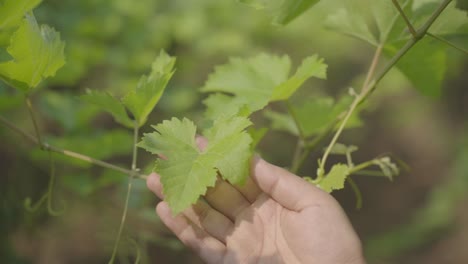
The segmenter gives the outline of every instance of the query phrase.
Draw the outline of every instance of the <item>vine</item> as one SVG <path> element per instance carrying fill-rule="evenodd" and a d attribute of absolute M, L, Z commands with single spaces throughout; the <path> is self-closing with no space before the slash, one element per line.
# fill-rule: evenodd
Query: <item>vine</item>
<path fill-rule="evenodd" d="M 299 106 L 293 103 L 291 97 L 309 78 L 325 79 L 327 66 L 317 54 L 305 58 L 294 73 L 290 75 L 291 61 L 289 57 L 263 54 L 249 59 L 233 58 L 227 63 L 217 67 L 200 91 L 210 94 L 204 102 L 206 106 L 206 121 L 212 125 L 198 132 L 196 125 L 188 119 L 171 119 L 154 126 L 155 131 L 144 135 L 139 143 L 139 129 L 146 124 L 148 117 L 158 103 L 174 73 L 175 59 L 162 51 L 154 61 L 149 74 L 142 76 L 137 86 L 119 99 L 108 93 L 91 90 L 81 97 L 85 101 L 95 105 L 112 116 L 118 124 L 133 130 L 132 157 L 130 169 L 123 168 L 99 159 L 48 144 L 41 133 L 40 128 L 30 96 L 44 79 L 53 76 L 64 63 L 64 43 L 57 32 L 47 26 L 39 26 L 32 12 L 38 3 L 26 6 L 20 13 L 10 12 L 8 17 L 0 19 L 0 30 L 4 30 L 7 23 L 16 29 L 10 38 L 10 45 L 7 50 L 13 60 L 0 63 L 0 80 L 24 93 L 26 105 L 34 130 L 33 136 L 0 115 L 0 123 L 22 136 L 49 154 L 50 177 L 47 192 L 33 205 L 30 198 L 25 200 L 25 207 L 30 211 L 37 211 L 46 201 L 49 215 L 57 216 L 64 212 L 53 207 L 53 191 L 56 177 L 54 152 L 128 175 L 126 195 L 120 222 L 109 263 L 115 262 L 125 224 L 134 179 L 146 180 L 146 175 L 140 173 L 137 165 L 138 147 L 165 158 L 157 160 L 155 169 L 161 176 L 166 198 L 174 213 L 180 213 L 204 195 L 208 187 L 214 186 L 217 175 L 234 184 L 243 184 L 248 176 L 249 161 L 252 155 L 252 142 L 260 141 L 263 133 L 248 133 L 246 129 L 252 125 L 249 116 L 276 102 L 283 102 L 288 114 L 270 112 L 270 120 L 278 125 L 276 129 L 291 132 L 297 139 L 291 161 L 290 170 L 297 175 L 314 149 L 333 134 L 319 161 L 315 177 L 304 177 L 307 181 L 329 192 L 344 188 L 344 182 L 348 183 L 356 196 L 356 207 L 361 208 L 363 199 L 358 187 L 350 175 L 366 175 L 383 176 L 390 179 L 399 174 L 399 169 L 388 156 L 382 156 L 355 165 L 350 154 L 358 148 L 337 143 L 359 107 L 375 90 L 380 82 L 418 42 L 426 36 L 446 44 L 466 54 L 466 50 L 429 31 L 432 26 L 452 1 L 443 0 L 420 27 L 416 27 L 406 10 L 409 1 L 391 0 L 396 16 L 381 24 L 376 18 L 380 31 L 378 38 L 368 31 L 346 33 L 373 44 L 376 49 L 359 93 L 351 89 L 352 102 L 345 98 L 336 102 L 332 100 L 312 101 L 310 105 Z M 382 68 L 378 71 L 380 61 L 385 54 L 391 32 L 399 17 L 405 25 L 410 36 Z M 287 1 L 273 14 L 277 23 L 285 25 L 314 5 L 319 1 Z M 328 119 L 311 128 L 307 127 L 308 117 L 304 112 L 306 108 L 330 110 Z M 346 164 L 335 164 L 326 172 L 328 157 L 332 154 L 345 156 Z M 208 147 L 202 152 L 195 143 L 195 136 L 200 133 L 208 140 Z M 240 1 L 272 11 L 263 1 Z M 7 1 L 1 8 L 17 8 L 22 2 Z M 343 31 L 340 20 L 334 20 L 331 27 L 338 31 Z M 136 263 L 141 258 L 136 240 L 130 239 L 137 249 Z M 342 20 L 346 20 L 346 8 L 340 14 Z M 31 43 L 37 43 L 37 47 L 30 48 Z M 368 170 L 373 166 L 381 170 Z"/>

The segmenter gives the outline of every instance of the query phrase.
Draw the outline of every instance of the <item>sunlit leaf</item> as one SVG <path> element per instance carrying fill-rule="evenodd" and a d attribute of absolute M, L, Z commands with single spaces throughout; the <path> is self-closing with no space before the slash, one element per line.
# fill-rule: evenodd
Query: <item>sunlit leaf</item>
<path fill-rule="evenodd" d="M 315 183 L 317 186 L 323 190 L 329 193 L 333 191 L 334 190 L 339 190 L 344 188 L 344 184 L 346 180 L 346 178 L 349 174 L 349 168 L 347 165 L 341 164 L 335 164 L 331 169 L 329 173 L 320 181 Z"/>
<path fill-rule="evenodd" d="M 204 135 L 209 142 L 205 150 L 200 150 L 195 143 L 196 127 L 189 119 L 180 120 L 175 118 L 165 121 L 155 126 L 156 132 L 145 134 L 139 146 L 154 154 L 166 157 L 157 161 L 156 170 L 161 176 L 161 181 L 163 185 L 163 192 L 174 214 L 178 213 L 197 201 L 200 195 L 204 194 L 207 188 L 214 185 L 218 172 L 225 179 L 234 184 L 240 184 L 244 182 L 248 174 L 249 162 L 251 155 L 250 148 L 251 138 L 245 130 L 251 123 L 246 117 L 235 117 L 227 119 L 216 120 L 211 127 L 204 131 Z"/>
<path fill-rule="evenodd" d="M 124 106 L 121 101 L 116 98 L 109 93 L 100 91 L 88 90 L 86 94 L 81 96 L 82 99 L 97 106 L 102 110 L 107 112 L 112 115 L 115 121 L 127 127 L 132 128 L 134 127 L 134 122 L 129 118 L 127 114 Z"/>
<path fill-rule="evenodd" d="M 14 60 L 0 63 L 0 74 L 9 80 L 13 80 L 20 83 L 16 83 L 16 87 L 24 91 L 28 91 L 38 86 L 40 82 L 44 79 L 55 75 L 56 71 L 65 64 L 64 50 L 65 44 L 60 38 L 60 34 L 53 29 L 45 25 L 39 26 L 33 16 L 26 16 L 21 25 L 11 38 L 10 45 L 7 50 Z"/>
<path fill-rule="evenodd" d="M 396 65 L 420 92 L 426 95 L 436 97 L 440 95 L 441 85 L 445 75 L 446 69 L 446 51 L 447 47 L 445 44 L 426 36 L 413 47 Z M 389 45 L 386 48 L 385 53 L 392 57 L 397 51 L 397 47 Z"/>
<path fill-rule="evenodd" d="M 302 63 L 298 68 L 295 74 L 286 81 L 278 86 L 276 86 L 271 97 L 271 101 L 285 100 L 289 98 L 305 81 L 311 77 L 316 77 L 322 79 L 326 79 L 326 73 L 327 65 L 323 63 L 323 59 L 318 57 L 317 55 L 313 55 L 304 59 Z"/>
<path fill-rule="evenodd" d="M 21 21 L 25 14 L 35 8 L 42 0 L 4 0 L 0 2 L 0 30 L 3 29 L 14 26 L 17 26 Z"/>
<path fill-rule="evenodd" d="M 263 108 L 271 101 L 278 100 L 286 100 L 300 87 L 305 80 L 313 76 L 320 78 L 325 78 L 326 66 L 320 58 L 313 56 L 306 58 L 293 76 L 289 77 L 291 62 L 288 56 L 277 56 L 265 54 L 261 54 L 249 59 L 232 58 L 227 64 L 216 67 L 215 72 L 210 75 L 205 85 L 202 89 L 203 92 L 219 92 L 228 94 L 230 95 L 216 95 L 207 99 L 205 103 L 211 116 L 218 117 L 217 113 L 224 115 L 239 112 L 243 107 L 249 111 L 253 112 Z"/>
<path fill-rule="evenodd" d="M 127 93 L 122 100 L 123 104 L 129 109 L 141 127 L 146 122 L 147 118 L 161 97 L 168 83 L 174 72 L 173 68 L 175 63 L 175 58 L 169 56 L 163 51 L 161 51 L 160 55 L 157 57 L 152 66 L 152 70 L 149 76 L 142 76 L 136 88 Z"/>

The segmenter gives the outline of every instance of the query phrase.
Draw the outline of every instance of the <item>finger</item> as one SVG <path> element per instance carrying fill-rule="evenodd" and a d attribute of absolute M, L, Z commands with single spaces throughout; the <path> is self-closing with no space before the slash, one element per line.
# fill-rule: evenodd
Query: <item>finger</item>
<path fill-rule="evenodd" d="M 230 184 L 225 181 L 218 178 L 217 182 L 215 186 L 208 189 L 205 195 L 205 199 L 213 208 L 226 216 L 234 222 L 236 218 L 243 210 L 247 208 L 251 205 L 247 199 L 237 190 Z"/>
<path fill-rule="evenodd" d="M 225 245 L 199 228 L 192 224 L 182 215 L 180 215 L 173 217 L 171 212 L 166 202 L 160 202 L 155 209 L 163 222 L 184 244 L 193 250 L 207 263 L 220 263 L 225 253 L 226 249 Z"/>
<path fill-rule="evenodd" d="M 251 175 L 261 190 L 273 198 L 277 202 L 290 210 L 299 211 L 313 204 L 317 204 L 318 201 L 323 200 L 324 195 L 329 195 L 317 187 L 316 187 L 308 183 L 301 178 L 281 168 L 271 164 L 260 158 L 255 158 L 253 162 Z"/>
<path fill-rule="evenodd" d="M 238 186 L 240 185 L 233 185 L 233 187 L 237 189 L 250 203 L 254 203 L 262 192 L 253 179 L 249 176 L 246 181 L 244 185 Z"/>
<path fill-rule="evenodd" d="M 196 204 L 190 207 L 184 211 L 184 215 L 192 222 L 199 227 L 220 241 L 226 244 L 226 240 L 227 236 L 233 232 L 234 224 L 231 220 L 221 213 L 213 209 L 209 204 L 204 201 L 200 199 Z"/>
<path fill-rule="evenodd" d="M 158 196 L 161 200 L 164 199 L 164 198 L 162 190 L 162 185 L 160 181 L 160 176 L 156 173 L 151 173 L 148 177 L 146 181 L 148 189 L 149 189 Z"/>

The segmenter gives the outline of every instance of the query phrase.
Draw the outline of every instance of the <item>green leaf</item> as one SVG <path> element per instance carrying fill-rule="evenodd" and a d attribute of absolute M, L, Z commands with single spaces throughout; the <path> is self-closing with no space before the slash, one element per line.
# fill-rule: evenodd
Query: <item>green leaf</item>
<path fill-rule="evenodd" d="M 261 109 L 267 105 L 271 100 L 284 100 L 290 97 L 308 77 L 315 76 L 324 79 L 326 66 L 317 56 L 313 56 L 306 58 L 293 76 L 288 78 L 291 66 L 291 62 L 288 56 L 278 56 L 261 54 L 249 59 L 232 58 L 227 64 L 216 67 L 215 72 L 210 75 L 206 83 L 202 89 L 203 92 L 217 92 L 226 93 L 230 95 L 216 96 L 208 99 L 205 103 L 208 107 L 208 112 L 215 118 L 221 115 L 227 115 L 238 112 L 244 107 L 244 112 L 249 111 L 250 113 Z M 230 103 L 225 107 L 226 102 Z"/>
<path fill-rule="evenodd" d="M 331 169 L 329 173 L 320 181 L 316 184 L 318 187 L 325 191 L 329 193 L 335 190 L 343 189 L 346 178 L 349 174 L 349 169 L 347 165 L 341 164 L 335 164 Z"/>
<path fill-rule="evenodd" d="M 38 86 L 40 82 L 44 79 L 55 75 L 56 71 L 65 64 L 64 51 L 65 44 L 60 38 L 60 34 L 53 29 L 45 25 L 39 26 L 33 16 L 26 16 L 21 25 L 11 38 L 10 45 L 7 50 L 14 59 L 6 62 L 0 63 L 0 74 L 6 78 L 20 83 L 15 87 L 24 91 L 28 91 Z"/>
<path fill-rule="evenodd" d="M 234 184 L 243 184 L 248 174 L 249 162 L 251 155 L 250 148 L 251 138 L 245 130 L 251 123 L 246 117 L 232 117 L 234 118 L 216 120 L 211 127 L 205 130 L 203 134 L 209 142 L 205 150 L 200 150 L 195 144 L 196 127 L 193 122 L 187 119 L 180 120 L 175 118 L 165 121 L 155 126 L 156 132 L 145 134 L 139 146 L 154 154 L 166 157 L 157 161 L 156 170 L 161 176 L 164 194 L 174 214 L 179 213 L 198 200 L 199 195 L 203 195 L 208 187 L 214 186 L 218 172 L 224 178 Z"/>
<path fill-rule="evenodd" d="M 289 23 L 312 7 L 314 5 L 320 1 L 318 0 L 239 0 L 239 2 L 249 5 L 257 9 L 264 9 L 273 16 L 273 23 L 281 25 L 285 25 Z"/>
<path fill-rule="evenodd" d="M 422 94 L 434 97 L 440 96 L 441 85 L 445 75 L 446 69 L 446 48 L 445 44 L 426 36 L 421 40 L 404 56 L 400 60 L 396 65 L 401 72 L 405 75 Z M 391 45 L 385 46 L 385 53 L 391 57 L 397 52 L 397 48 Z"/>
<path fill-rule="evenodd" d="M 401 18 L 397 10 L 391 1 L 357 0 L 351 1 L 340 1 L 341 8 L 333 14 L 328 17 L 325 23 L 327 27 L 340 33 L 351 36 L 369 43 L 372 45 L 377 46 L 388 41 L 391 35 L 399 35 L 404 28 L 404 22 Z M 400 1 L 400 6 L 405 10 L 410 7 L 410 0 Z M 399 32 L 392 32 L 396 29 Z"/>
<path fill-rule="evenodd" d="M 468 1 L 464 0 L 457 0 L 456 2 L 456 6 L 458 9 L 466 11 L 468 15 Z"/>
<path fill-rule="evenodd" d="M 291 96 L 305 81 L 311 77 L 316 77 L 322 79 L 326 79 L 326 73 L 327 65 L 323 63 L 323 59 L 318 57 L 317 55 L 313 55 L 304 59 L 302 63 L 298 68 L 295 74 L 291 77 L 285 82 L 278 86 L 274 87 L 273 93 L 271 97 L 271 101 L 285 100 L 291 97 Z"/>
<path fill-rule="evenodd" d="M 42 0 L 4 0 L 0 2 L 0 30 L 18 25 L 25 14 L 35 8 Z"/>
<path fill-rule="evenodd" d="M 118 99 L 106 92 L 90 90 L 88 90 L 86 95 L 81 96 L 82 99 L 97 106 L 102 110 L 107 112 L 112 115 L 115 121 L 129 128 L 134 128 L 134 122 L 128 116 L 125 109 L 124 105 Z"/>
<path fill-rule="evenodd" d="M 288 132 L 289 133 L 296 136 L 299 136 L 299 131 L 293 118 L 289 115 L 282 113 L 276 112 L 271 110 L 267 110 L 263 112 L 264 116 L 271 121 L 271 125 L 270 125 L 273 130 Z"/>
<path fill-rule="evenodd" d="M 146 122 L 148 116 L 158 102 L 164 92 L 165 89 L 174 72 L 173 68 L 175 63 L 175 58 L 171 57 L 162 50 L 160 54 L 153 63 L 152 67 L 152 71 L 149 76 L 142 76 L 136 88 L 127 93 L 122 100 L 123 103 L 134 116 L 140 127 Z"/>
<path fill-rule="evenodd" d="M 299 16 L 306 11 L 311 7 L 320 1 L 318 0 L 288 0 L 283 2 L 283 4 L 280 8 L 279 12 L 274 20 L 274 22 L 279 24 L 286 25 L 287 24 Z"/>
<path fill-rule="evenodd" d="M 292 109 L 297 119 L 301 131 L 306 138 L 321 133 L 330 126 L 334 125 L 340 115 L 348 109 L 353 98 L 349 96 L 345 96 L 335 103 L 333 98 L 327 97 L 317 97 L 309 99 L 303 103 L 298 105 L 293 105 Z M 265 117 L 271 120 L 273 129 L 290 133 L 296 136 L 299 136 L 299 131 L 294 120 L 291 115 L 270 111 L 265 111 Z M 360 125 L 361 123 L 358 115 L 360 111 L 355 111 L 344 128 L 352 128 Z"/>

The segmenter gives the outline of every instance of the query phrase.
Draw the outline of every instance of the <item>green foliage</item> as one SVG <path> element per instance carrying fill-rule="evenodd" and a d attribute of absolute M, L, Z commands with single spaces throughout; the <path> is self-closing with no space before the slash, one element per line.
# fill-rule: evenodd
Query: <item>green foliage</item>
<path fill-rule="evenodd" d="M 160 54 L 154 61 L 152 67 L 152 73 L 148 76 L 142 76 L 136 88 L 131 90 L 120 100 L 106 92 L 94 91 L 88 90 L 87 94 L 82 96 L 82 99 L 95 105 L 112 115 L 116 122 L 130 128 L 134 128 L 134 121 L 128 115 L 126 109 L 128 109 L 133 116 L 137 125 L 140 127 L 145 124 L 148 116 L 159 101 L 169 81 L 173 74 L 173 69 L 175 62 L 175 58 L 172 58 L 163 51 Z"/>
<path fill-rule="evenodd" d="M 159 155 L 165 159 L 159 159 L 156 166 L 156 170 L 161 176 L 165 198 L 169 204 L 174 214 L 178 214 L 192 204 L 196 202 L 199 196 L 204 194 L 207 188 L 214 186 L 218 172 L 225 179 L 234 184 L 242 184 L 248 175 L 249 160 L 251 156 L 250 147 L 251 139 L 248 133 L 243 130 L 251 124 L 247 118 L 241 117 L 234 117 L 227 119 L 216 120 L 212 127 L 205 130 L 203 134 L 209 142 L 203 151 L 195 144 L 196 126 L 188 119 L 179 120 L 174 118 L 155 126 L 156 132 L 144 136 L 139 146 L 154 154 Z"/>
<path fill-rule="evenodd" d="M 254 112 L 263 108 L 271 101 L 286 100 L 310 77 L 326 78 L 326 65 L 315 55 L 304 59 L 302 63 L 298 68 L 295 74 L 289 77 L 291 62 L 288 56 L 278 56 L 265 54 L 261 54 L 249 59 L 231 58 L 228 64 L 216 67 L 215 72 L 210 75 L 206 83 L 202 89 L 203 92 L 216 92 L 227 93 L 231 95 L 221 95 L 215 94 L 210 96 L 205 102 L 209 116 L 215 119 L 220 116 L 232 116 L 240 111 L 250 113 Z"/>
<path fill-rule="evenodd" d="M 272 121 L 271 125 L 273 129 L 287 132 L 298 137 L 301 134 L 306 137 L 310 137 L 318 134 L 324 131 L 331 126 L 335 126 L 337 122 L 338 117 L 344 113 L 349 107 L 353 98 L 349 96 L 343 96 L 338 102 L 334 102 L 333 98 L 327 97 L 310 98 L 303 103 L 298 105 L 293 105 L 292 108 L 295 118 L 290 115 L 272 111 L 266 111 L 265 116 Z M 347 123 L 346 128 L 352 128 L 360 125 L 361 122 L 356 112 Z M 315 113 L 322 113 L 318 115 Z"/>
<path fill-rule="evenodd" d="M 132 129 L 134 123 L 128 116 L 124 106 L 119 99 L 116 98 L 107 92 L 96 91 L 92 90 L 88 90 L 86 94 L 80 97 L 84 100 L 97 106 L 104 111 L 112 115 L 116 122 L 125 126 Z"/>
<path fill-rule="evenodd" d="M 241 2 L 252 6 L 258 9 L 266 9 L 270 13 L 272 13 L 274 18 L 273 22 L 282 25 L 286 25 L 306 11 L 314 5 L 320 1 L 318 0 L 290 0 L 286 1 L 282 0 L 274 0 L 270 1 L 260 0 L 238 0 Z"/>
<path fill-rule="evenodd" d="M 350 170 L 348 166 L 343 164 L 335 164 L 330 171 L 325 177 L 313 180 L 309 177 L 304 177 L 307 181 L 315 185 L 325 191 L 330 193 L 334 190 L 339 190 L 344 188 L 344 183 L 347 177 L 350 173 Z"/>
<path fill-rule="evenodd" d="M 143 76 L 137 86 L 136 89 L 132 90 L 125 95 L 122 100 L 123 104 L 127 107 L 137 121 L 139 126 L 142 126 L 146 121 L 148 116 L 158 102 L 174 72 L 173 68 L 175 63 L 175 58 L 169 56 L 163 51 L 161 51 L 160 56 L 153 62 L 152 69 L 150 76 Z"/>
<path fill-rule="evenodd" d="M 456 4 L 457 2 L 456 7 L 460 9 L 468 12 L 468 2 L 465 0 L 457 0 L 456 2 Z"/>
<path fill-rule="evenodd" d="M 45 24 L 39 27 L 35 18 L 31 15 L 27 15 L 23 20 L 20 26 L 11 39 L 10 45 L 7 50 L 14 59 L 6 62 L 0 63 L 0 75 L 9 80 L 13 81 L 15 87 L 24 91 L 28 92 L 32 89 L 36 88 L 42 80 L 48 77 L 54 76 L 57 70 L 65 64 L 64 51 L 65 44 L 60 38 L 60 34 Z"/>
<path fill-rule="evenodd" d="M 13 27 L 18 25 L 22 19 L 25 13 L 29 12 L 37 6 L 43 0 L 3 0 L 0 4 L 0 31 L 6 28 Z"/>

